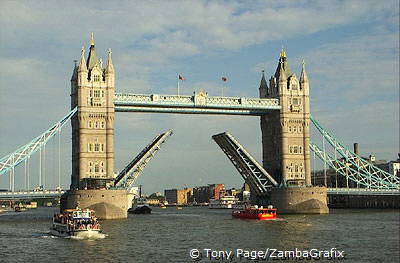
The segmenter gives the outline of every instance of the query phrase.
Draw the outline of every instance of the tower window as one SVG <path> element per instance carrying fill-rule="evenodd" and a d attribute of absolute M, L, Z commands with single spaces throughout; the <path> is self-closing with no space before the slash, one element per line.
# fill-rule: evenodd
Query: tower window
<path fill-rule="evenodd" d="M 93 172 L 92 165 L 93 167 L 93 163 L 91 162 L 88 163 L 89 169 L 89 173 L 92 173 Z"/>
<path fill-rule="evenodd" d="M 99 165 L 96 163 L 94 167 L 94 172 L 97 173 L 99 172 Z"/>
<path fill-rule="evenodd" d="M 88 144 L 88 148 L 89 150 L 87 151 L 92 152 L 93 150 L 93 144 L 91 143 Z"/>
<path fill-rule="evenodd" d="M 95 143 L 94 151 L 97 152 L 99 152 L 99 143 Z"/>
<path fill-rule="evenodd" d="M 298 152 L 298 146 L 294 146 L 293 149 L 293 153 L 297 154 Z"/>
<path fill-rule="evenodd" d="M 100 80 L 100 76 L 98 75 L 94 75 L 94 82 L 99 82 Z"/>
<path fill-rule="evenodd" d="M 105 127 L 105 122 L 103 120 L 101 123 L 101 128 L 104 129 Z"/>

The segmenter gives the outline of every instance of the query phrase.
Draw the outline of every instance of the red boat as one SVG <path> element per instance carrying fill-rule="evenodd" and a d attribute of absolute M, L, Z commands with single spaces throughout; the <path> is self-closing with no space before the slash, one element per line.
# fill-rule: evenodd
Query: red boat
<path fill-rule="evenodd" d="M 232 213 L 232 217 L 234 218 L 247 219 L 253 219 L 264 220 L 275 219 L 277 218 L 276 213 L 276 208 L 269 207 L 267 208 L 259 207 L 261 208 L 255 207 L 251 207 L 253 208 L 248 208 L 244 210 L 233 211 Z"/>

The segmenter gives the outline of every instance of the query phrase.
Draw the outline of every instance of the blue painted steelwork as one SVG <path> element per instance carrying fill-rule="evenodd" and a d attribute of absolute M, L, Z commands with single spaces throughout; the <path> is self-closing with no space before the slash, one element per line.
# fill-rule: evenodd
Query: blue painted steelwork
<path fill-rule="evenodd" d="M 167 132 L 157 135 L 150 144 L 145 147 L 123 170 L 119 173 L 114 182 L 116 188 L 120 188 L 122 187 L 126 189 L 130 192 L 134 185 L 135 181 L 147 164 L 154 156 L 161 146 L 167 139 L 167 138 L 173 134 L 172 130 L 168 130 Z"/>
<path fill-rule="evenodd" d="M 150 95 L 138 94 L 126 94 L 116 93 L 114 98 L 115 110 L 117 112 L 146 112 L 169 113 L 194 114 L 211 114 L 234 115 L 249 115 L 258 116 L 274 110 L 280 110 L 279 99 L 273 99 L 250 98 L 238 97 L 214 97 L 208 96 L 205 92 L 199 91 L 192 96 L 182 95 L 164 95 L 154 94 Z"/>
<path fill-rule="evenodd" d="M 352 164 L 340 159 L 336 159 L 329 154 L 325 150 L 325 152 L 321 149 L 314 143 L 310 141 L 310 149 L 323 161 L 324 161 L 332 168 L 341 175 L 355 182 L 368 188 L 379 189 L 396 189 L 399 187 L 395 185 L 382 179 L 370 174 L 360 174 L 356 167 L 352 166 Z"/>
<path fill-rule="evenodd" d="M 344 195 L 400 195 L 400 191 L 398 190 L 394 190 L 376 189 L 356 188 L 328 188 L 327 190 L 327 194 L 329 195 L 333 194 Z"/>
<path fill-rule="evenodd" d="M 76 107 L 65 116 L 59 121 L 43 133 L 37 137 L 27 144 L 21 147 L 12 153 L 0 159 L 0 175 L 4 174 L 28 158 L 38 150 L 45 146 L 49 139 L 50 139 L 61 130 L 61 129 L 72 117 L 77 111 Z"/>
<path fill-rule="evenodd" d="M 310 115 L 310 119 L 314 125 L 321 134 L 332 146 L 338 153 L 343 156 L 343 160 L 339 160 L 331 156 L 316 146 L 316 144 L 310 143 L 310 149 L 317 154 L 319 158 L 342 175 L 371 189 L 400 189 L 400 178 L 387 172 L 382 170 L 371 163 L 365 160 L 360 156 L 349 150 L 332 135 L 327 131 Z"/>
<path fill-rule="evenodd" d="M 40 199 L 51 198 L 62 197 L 60 196 L 66 192 L 63 190 L 46 190 L 44 191 L 26 191 L 6 192 L 0 192 L 0 200 L 16 200 L 35 199 Z"/>
<path fill-rule="evenodd" d="M 231 162 L 242 176 L 246 183 L 248 183 L 252 189 L 254 191 L 260 196 L 267 194 L 271 187 L 277 187 L 278 183 L 274 179 L 247 151 L 229 132 L 225 132 L 220 134 L 214 135 L 212 137 L 213 139 L 223 151 Z"/>

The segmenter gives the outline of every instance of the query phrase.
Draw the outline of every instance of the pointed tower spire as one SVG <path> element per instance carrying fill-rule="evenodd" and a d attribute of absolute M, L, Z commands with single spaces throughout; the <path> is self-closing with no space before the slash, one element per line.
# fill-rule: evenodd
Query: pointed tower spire
<path fill-rule="evenodd" d="M 96 45 L 94 43 L 94 34 L 95 33 L 91 32 L 90 43 L 91 47 L 92 46 Z"/>
<path fill-rule="evenodd" d="M 287 78 L 287 76 L 284 66 L 284 61 L 281 60 L 279 63 L 279 71 L 278 80 L 279 82 L 284 81 L 286 82 Z"/>
<path fill-rule="evenodd" d="M 300 79 L 300 83 L 308 82 L 309 80 L 308 81 L 308 76 L 306 72 L 305 66 L 305 62 L 303 58 L 302 63 L 302 69 Z"/>
<path fill-rule="evenodd" d="M 106 70 L 106 74 L 109 73 L 114 73 L 114 69 L 111 56 L 112 52 L 110 48 L 108 50 L 108 57 Z"/>
<path fill-rule="evenodd" d="M 100 62 L 99 61 L 96 54 L 95 50 L 94 37 L 93 33 L 91 33 L 90 42 L 90 46 L 89 55 L 87 61 L 87 68 L 90 70 L 96 65 Z"/>
<path fill-rule="evenodd" d="M 260 84 L 260 89 L 266 89 L 268 88 L 267 83 L 265 77 L 264 70 L 262 70 L 262 78 Z"/>
<path fill-rule="evenodd" d="M 265 77 L 264 70 L 262 70 L 262 78 L 261 78 L 259 90 L 260 98 L 266 98 L 269 93 L 269 92 L 267 84 Z"/>
<path fill-rule="evenodd" d="M 280 58 L 286 58 L 286 54 L 284 48 L 282 47 L 280 54 Z"/>
<path fill-rule="evenodd" d="M 77 60 L 74 60 L 74 67 L 73 74 L 71 78 L 71 81 L 75 81 L 77 80 L 77 76 L 78 70 Z"/>
<path fill-rule="evenodd" d="M 293 75 L 293 73 L 290 68 L 289 63 L 288 63 L 285 50 L 284 51 L 283 46 L 280 52 L 279 59 L 279 63 L 277 69 L 275 73 L 275 77 L 278 78 L 280 74 L 281 68 L 284 70 L 287 78 Z"/>
<path fill-rule="evenodd" d="M 81 55 L 80 62 L 78 68 L 78 72 L 85 72 L 89 71 L 87 69 L 85 60 L 84 56 L 85 50 L 83 46 L 81 50 Z"/>

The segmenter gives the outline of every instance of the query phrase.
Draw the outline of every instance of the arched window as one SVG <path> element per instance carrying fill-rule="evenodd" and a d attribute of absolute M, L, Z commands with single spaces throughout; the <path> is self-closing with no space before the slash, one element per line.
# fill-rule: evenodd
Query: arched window
<path fill-rule="evenodd" d="M 90 161 L 88 164 L 89 169 L 89 173 L 92 173 L 93 171 L 92 167 L 93 165 L 92 161 L 91 163 Z"/>

